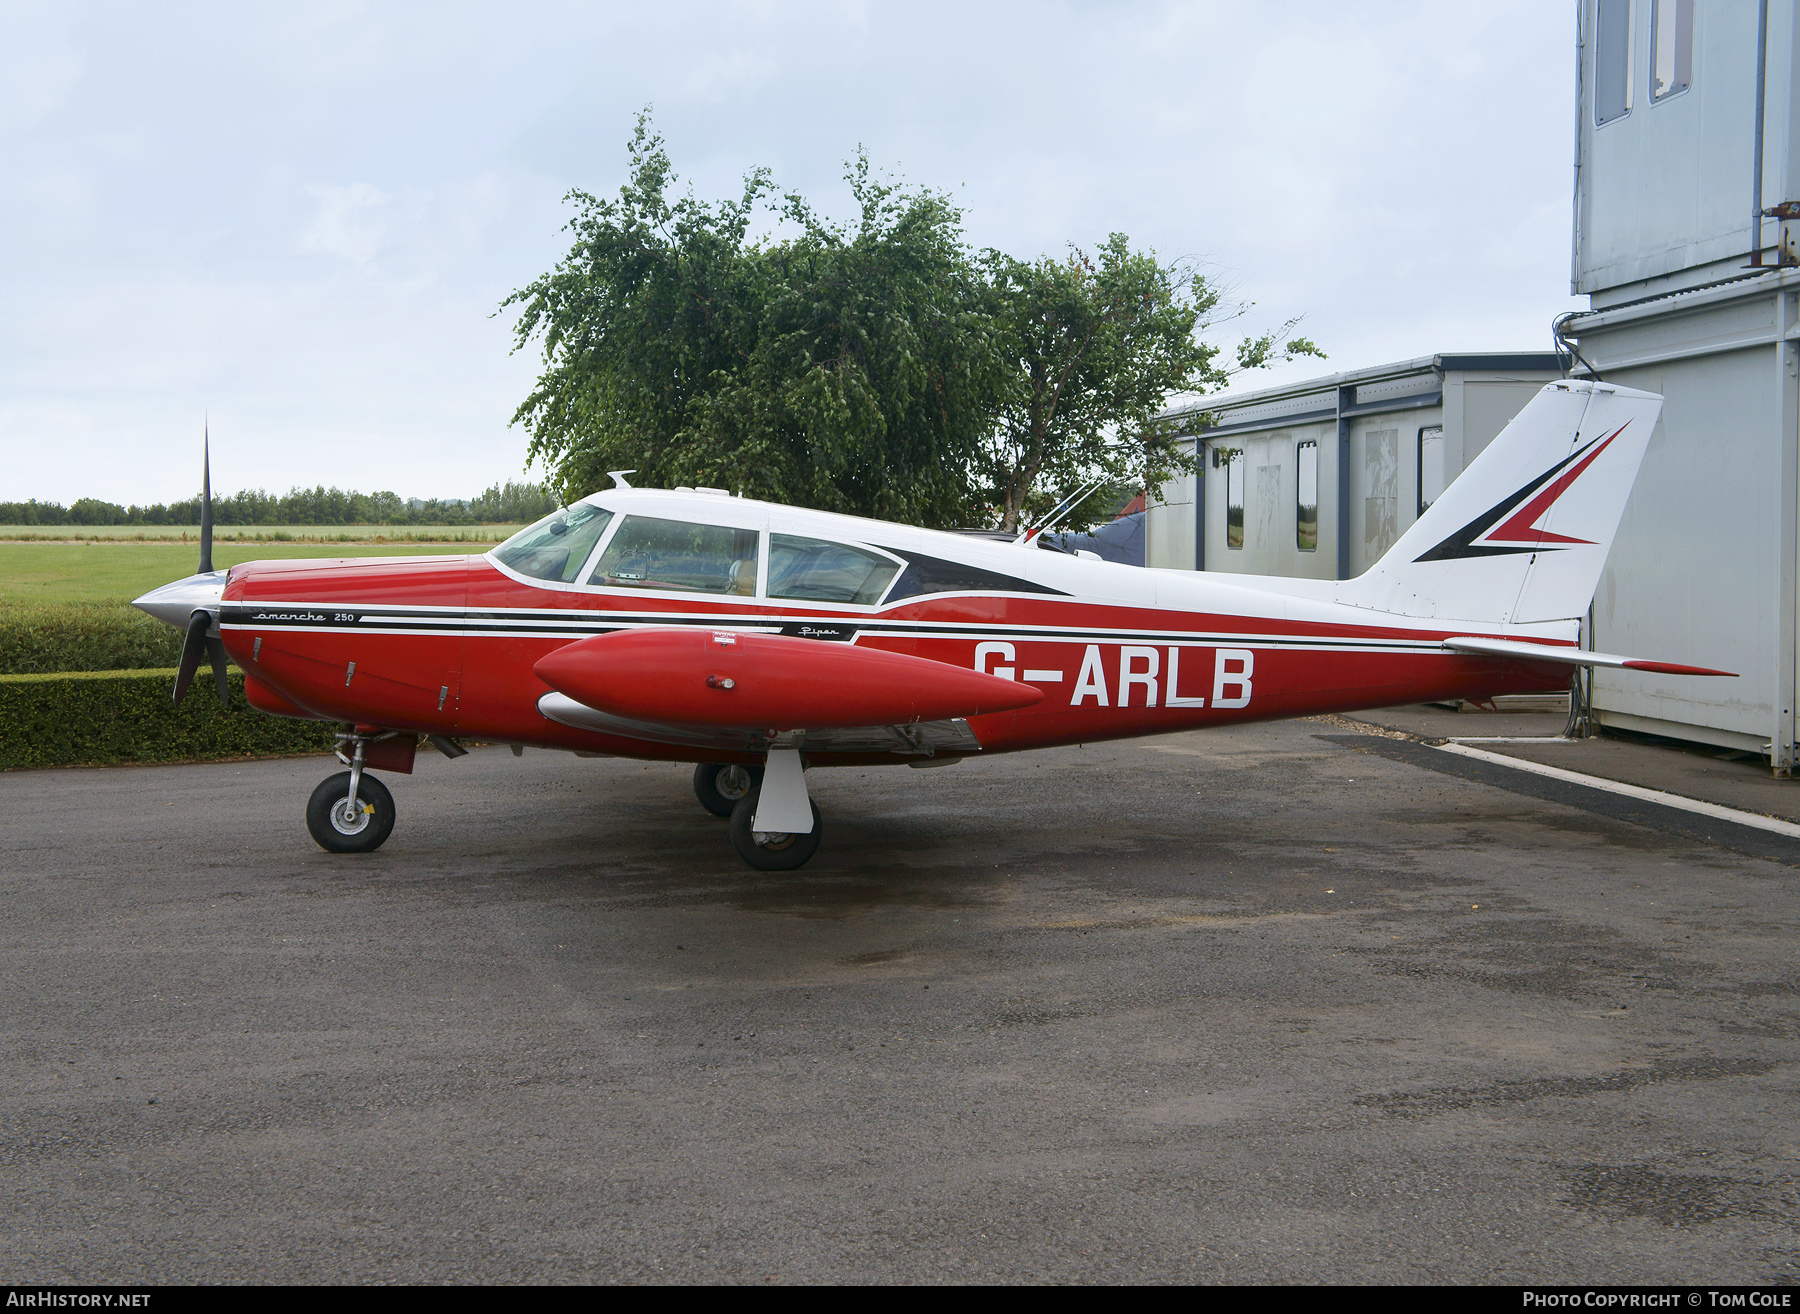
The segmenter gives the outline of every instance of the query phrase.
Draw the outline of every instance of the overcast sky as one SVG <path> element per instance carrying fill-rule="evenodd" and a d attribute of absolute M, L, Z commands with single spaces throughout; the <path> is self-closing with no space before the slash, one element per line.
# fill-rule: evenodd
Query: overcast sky
<path fill-rule="evenodd" d="M 1166 257 L 1196 257 L 1255 308 L 1215 335 L 1228 341 L 1297 315 L 1331 358 L 1284 372 L 1296 378 L 1444 351 L 1548 349 L 1551 316 L 1579 304 L 1568 295 L 1575 7 L 1566 0 L 1439 4 L 669 3 L 162 5 L 0 2 L 0 499 L 163 501 L 196 491 L 202 418 L 209 414 L 219 489 L 317 484 L 455 498 L 522 474 L 527 439 L 508 420 L 537 372 L 534 355 L 513 355 L 502 298 L 551 266 L 565 248 L 566 190 L 616 190 L 635 113 L 650 104 L 679 172 L 703 197 L 727 194 L 757 164 L 835 213 L 847 212 L 842 163 L 862 144 L 877 167 L 957 196 L 973 243 L 1029 257 L 1122 231 Z"/>

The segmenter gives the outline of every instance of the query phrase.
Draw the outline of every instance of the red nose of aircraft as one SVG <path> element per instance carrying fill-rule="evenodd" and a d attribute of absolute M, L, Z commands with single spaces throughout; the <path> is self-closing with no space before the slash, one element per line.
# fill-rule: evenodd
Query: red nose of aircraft
<path fill-rule="evenodd" d="M 613 632 L 570 644 L 538 660 L 533 670 L 547 685 L 577 701 L 610 714 L 651 722 L 785 730 L 904 724 L 1014 710 L 1041 702 L 1043 692 L 1031 686 L 923 658 L 841 643 L 774 635 L 689 628 L 658 627 Z"/>

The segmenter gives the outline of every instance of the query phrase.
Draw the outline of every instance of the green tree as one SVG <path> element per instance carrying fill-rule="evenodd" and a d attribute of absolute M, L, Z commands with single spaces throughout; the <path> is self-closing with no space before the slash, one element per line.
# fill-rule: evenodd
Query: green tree
<path fill-rule="evenodd" d="M 566 499 L 603 487 L 607 469 L 635 468 L 642 483 L 707 485 L 832 510 L 932 525 L 964 524 L 977 504 L 967 477 L 1006 384 L 985 287 L 961 234 L 961 214 L 942 194 L 881 183 L 859 156 L 846 176 L 860 213 L 851 225 L 830 224 L 797 195 L 776 198 L 766 169 L 749 174 L 738 199 L 711 206 L 689 195 L 671 199 L 675 176 L 662 142 L 641 114 L 630 150 L 629 177 L 614 201 L 574 191 L 573 247 L 556 269 L 507 299 L 519 308 L 516 347 L 542 337 L 545 368 L 514 418 L 531 432 L 531 458 L 543 458 Z M 750 222 L 765 207 L 797 232 L 781 241 L 751 239 Z"/>
<path fill-rule="evenodd" d="M 495 484 L 467 504 L 474 521 L 486 523 L 528 523 L 536 521 L 556 509 L 556 500 L 535 483 L 507 481 L 504 485 Z"/>
<path fill-rule="evenodd" d="M 1235 311 L 1202 276 L 1136 251 L 1117 233 L 1089 255 L 1024 262 L 991 250 L 975 261 L 963 240 L 960 213 L 943 194 L 876 181 L 860 155 L 846 176 L 860 214 L 852 224 L 831 224 L 795 193 L 777 197 L 767 170 L 752 171 L 737 198 L 712 205 L 674 192 L 676 178 L 662 142 L 642 113 L 629 149 L 629 176 L 614 200 L 571 191 L 573 246 L 555 269 L 502 302 L 517 309 L 515 351 L 541 341 L 544 368 L 516 416 L 565 501 L 606 486 L 607 470 L 632 469 L 643 485 L 712 485 L 778 501 L 941 527 L 996 519 L 1007 530 L 1090 478 L 1105 485 L 1077 525 L 1123 489 L 1156 489 L 1180 466 L 1177 425 L 1157 418 L 1173 395 L 1207 392 L 1237 372 L 1320 351 L 1287 326 L 1239 344 L 1229 364 L 1203 335 Z M 782 221 L 791 237 L 754 239 L 750 228 L 759 211 Z"/>
<path fill-rule="evenodd" d="M 1002 325 L 1010 386 L 976 467 L 1002 528 L 1011 531 L 1094 478 L 1102 484 L 1065 522 L 1081 527 L 1116 502 L 1121 488 L 1154 490 L 1173 476 L 1181 463 L 1178 423 L 1157 418 L 1173 394 L 1210 392 L 1236 373 L 1304 355 L 1324 355 L 1309 339 L 1287 337 L 1295 323 L 1237 345 L 1232 368 L 1220 362 L 1221 349 L 1200 336 L 1219 318 L 1221 293 L 1196 271 L 1159 262 L 1153 253 L 1132 251 L 1127 236 L 1115 232 L 1092 255 L 1075 248 L 1067 258 L 1021 261 L 997 251 L 985 252 L 995 318 Z"/>
<path fill-rule="evenodd" d="M 128 513 L 124 507 L 97 499 L 83 498 L 75 501 L 68 509 L 69 522 L 77 525 L 92 526 L 124 524 L 128 522 Z"/>

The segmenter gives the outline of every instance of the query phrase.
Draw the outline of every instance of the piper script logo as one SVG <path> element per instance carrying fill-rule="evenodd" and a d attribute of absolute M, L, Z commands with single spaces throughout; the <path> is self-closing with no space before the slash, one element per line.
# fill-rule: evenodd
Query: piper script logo
<path fill-rule="evenodd" d="M 1074 679 L 1069 706 L 1202 708 L 1225 710 L 1246 707 L 1252 699 L 1255 653 L 1247 648 L 1201 648 L 1177 646 L 1087 645 Z M 976 645 L 974 668 L 982 673 L 1044 687 L 1068 682 L 1066 669 L 1018 668 L 1015 644 L 992 640 Z M 1212 677 L 1210 693 L 1204 693 L 1208 652 Z M 1189 669 L 1183 674 L 1184 655 Z"/>

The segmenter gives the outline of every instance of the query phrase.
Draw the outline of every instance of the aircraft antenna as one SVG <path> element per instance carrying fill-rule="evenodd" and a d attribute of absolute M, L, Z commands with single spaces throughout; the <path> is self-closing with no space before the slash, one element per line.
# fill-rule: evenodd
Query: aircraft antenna
<path fill-rule="evenodd" d="M 1047 515 L 1035 522 L 1014 540 L 1014 546 L 1026 546 L 1045 530 L 1051 528 L 1104 482 L 1104 475 L 1089 481 L 1060 503 Z"/>

